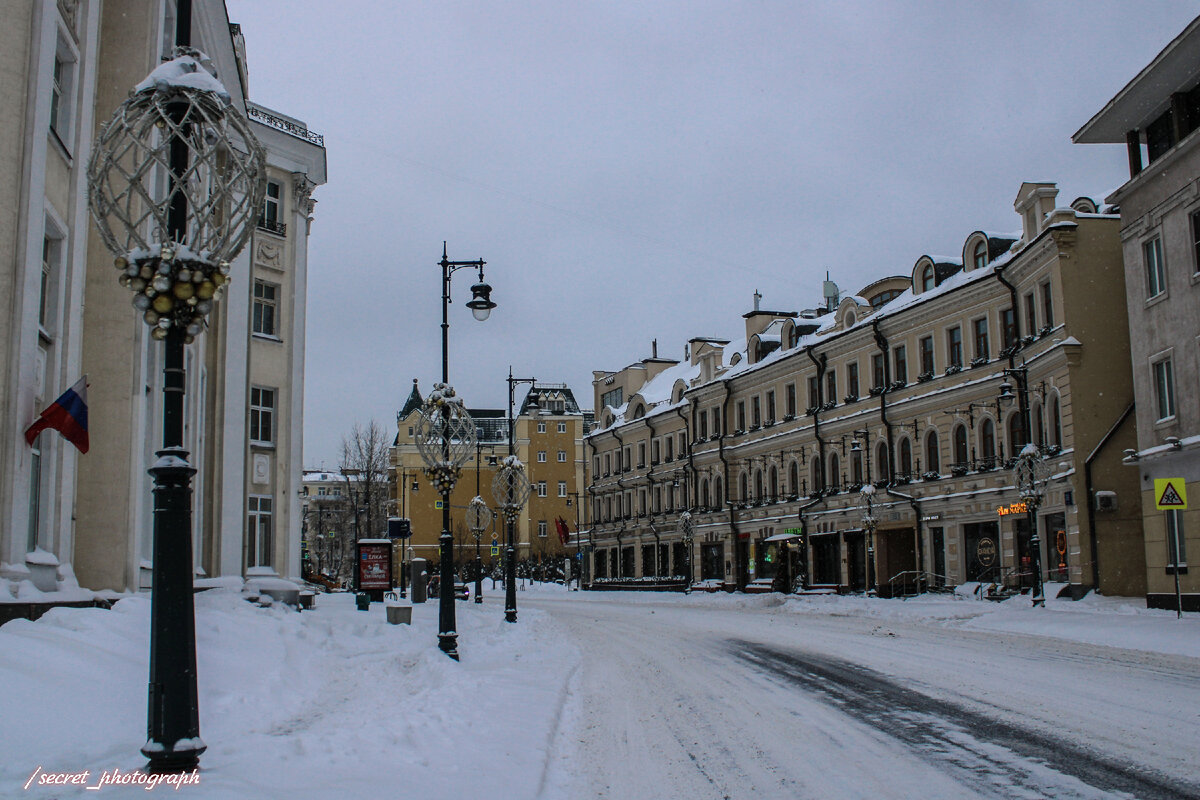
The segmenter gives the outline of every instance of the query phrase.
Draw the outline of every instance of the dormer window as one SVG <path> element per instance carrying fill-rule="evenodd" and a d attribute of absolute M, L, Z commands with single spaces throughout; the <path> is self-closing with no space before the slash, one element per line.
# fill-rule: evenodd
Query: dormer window
<path fill-rule="evenodd" d="M 928 265 L 922 270 L 921 277 L 921 288 L 922 292 L 931 291 L 935 286 L 935 271 L 933 265 Z"/>
<path fill-rule="evenodd" d="M 986 267 L 987 263 L 987 248 L 985 242 L 981 241 L 976 244 L 974 251 L 973 258 L 974 269 L 980 269 Z"/>

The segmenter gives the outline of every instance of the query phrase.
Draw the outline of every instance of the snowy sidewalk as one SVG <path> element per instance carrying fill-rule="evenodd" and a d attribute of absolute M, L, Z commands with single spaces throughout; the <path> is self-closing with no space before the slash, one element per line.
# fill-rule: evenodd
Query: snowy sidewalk
<path fill-rule="evenodd" d="M 257 608 L 230 591 L 209 591 L 196 596 L 201 737 L 207 742 L 198 785 L 178 788 L 188 798 L 410 797 L 491 796 L 534 797 L 557 779 L 547 772 L 551 742 L 579 653 L 557 633 L 555 623 L 535 610 L 522 610 L 518 625 L 503 623 L 502 598 L 492 595 L 483 605 L 456 603 L 462 663 L 453 662 L 436 649 L 437 602 L 415 606 L 412 626 L 386 624 L 382 603 L 359 613 L 350 594 L 320 595 L 312 612 Z M 40 766 L 42 773 L 90 773 L 87 782 L 95 787 L 106 769 L 126 773 L 143 767 L 150 604 L 145 596 L 123 599 L 112 609 L 56 609 L 35 623 L 19 620 L 0 626 L 0 797 L 147 797 L 144 787 L 103 787 L 94 795 L 83 787 L 23 786 Z"/>

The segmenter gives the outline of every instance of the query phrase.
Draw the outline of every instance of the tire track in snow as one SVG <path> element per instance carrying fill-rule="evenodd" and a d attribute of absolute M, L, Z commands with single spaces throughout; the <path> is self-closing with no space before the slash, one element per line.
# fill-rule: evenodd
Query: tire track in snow
<path fill-rule="evenodd" d="M 757 643 L 731 639 L 731 652 L 777 678 L 781 678 L 824 700 L 855 719 L 911 747 L 925 759 L 951 766 L 968 778 L 987 781 L 999 796 L 1008 796 L 1019 787 L 1029 797 L 1096 797 L 1095 788 L 1107 795 L 1117 793 L 1145 800 L 1186 800 L 1200 797 L 1200 787 L 1167 776 L 1117 763 L 1091 751 L 1032 730 L 924 694 L 891 681 L 885 675 L 850 662 L 805 652 L 783 650 Z M 1056 782 L 1054 772 L 1069 780 Z M 1085 786 L 1072 786 L 1074 778 Z"/>

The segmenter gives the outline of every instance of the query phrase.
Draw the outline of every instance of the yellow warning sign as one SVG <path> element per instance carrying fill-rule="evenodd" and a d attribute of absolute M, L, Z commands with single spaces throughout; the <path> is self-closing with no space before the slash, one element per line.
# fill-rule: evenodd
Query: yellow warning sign
<path fill-rule="evenodd" d="M 1186 484 L 1183 478 L 1155 478 L 1154 483 L 1154 491 L 1156 510 L 1187 510 Z"/>

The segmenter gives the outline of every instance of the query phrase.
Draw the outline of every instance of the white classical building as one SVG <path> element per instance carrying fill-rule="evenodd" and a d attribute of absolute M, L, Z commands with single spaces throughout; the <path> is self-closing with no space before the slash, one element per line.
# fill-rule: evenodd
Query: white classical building
<path fill-rule="evenodd" d="M 0 136 L 0 283 L 14 289 L 0 299 L 0 566 L 0 603 L 9 595 L 53 590 L 73 573 L 84 588 L 123 590 L 149 587 L 152 520 L 151 480 L 147 471 L 162 440 L 162 349 L 128 301 L 87 211 L 86 172 L 94 136 L 133 87 L 171 53 L 176 27 L 175 0 L 127 0 L 119 4 L 87 0 L 33 0 L 6 5 L 0 37 Z M 235 107 L 244 110 L 268 154 L 269 193 L 259 226 L 234 265 L 228 291 L 186 354 L 185 444 L 195 465 L 193 539 L 197 573 L 236 576 L 261 566 L 286 576 L 299 575 L 302 401 L 308 230 L 313 206 L 312 191 L 327 179 L 324 142 L 301 122 L 248 101 L 244 39 L 220 0 L 192 0 L 191 43 L 209 56 Z M 44 431 L 30 448 L 22 434 L 40 412 L 82 375 L 87 374 L 91 451 L 83 455 L 53 431 Z"/>

